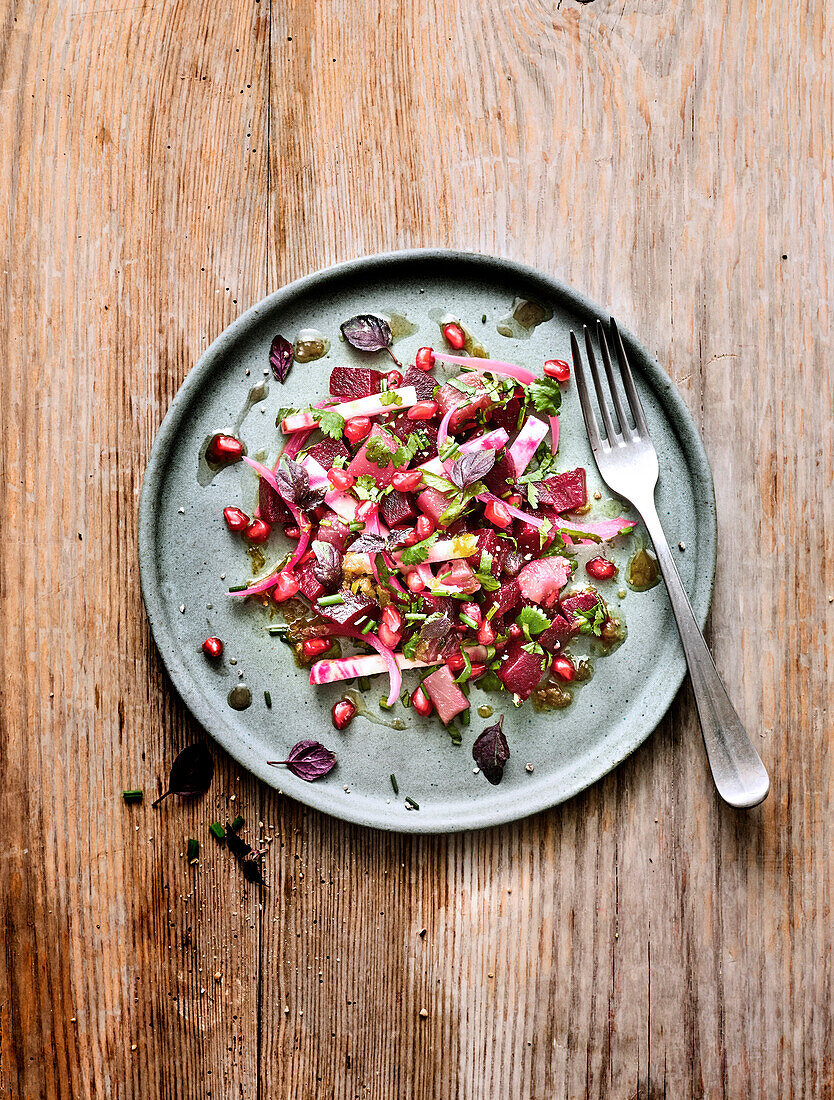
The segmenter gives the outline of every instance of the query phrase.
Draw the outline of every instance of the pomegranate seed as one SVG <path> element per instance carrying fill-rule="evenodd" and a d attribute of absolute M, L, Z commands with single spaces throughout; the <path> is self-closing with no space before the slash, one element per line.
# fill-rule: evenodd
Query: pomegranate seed
<path fill-rule="evenodd" d="M 416 570 L 411 570 L 406 577 L 406 584 L 409 590 L 415 593 L 423 591 L 426 586 L 420 575 Z"/>
<path fill-rule="evenodd" d="M 511 494 L 507 499 L 506 503 L 510 506 L 518 508 L 521 504 L 522 500 L 521 496 L 518 494 Z"/>
<path fill-rule="evenodd" d="M 544 374 L 548 377 L 553 378 L 562 383 L 566 383 L 570 377 L 570 366 L 565 360 L 551 360 L 544 363 Z"/>
<path fill-rule="evenodd" d="M 300 529 L 294 525 L 289 525 L 284 528 L 284 533 L 286 537 L 296 541 L 300 538 Z"/>
<path fill-rule="evenodd" d="M 405 493 L 414 491 L 420 484 L 422 480 L 422 473 L 418 470 L 413 471 L 397 471 L 392 476 L 392 485 L 397 491 Z"/>
<path fill-rule="evenodd" d="M 392 631 L 384 622 L 379 625 L 377 634 L 382 644 L 393 650 L 399 643 L 401 639 L 401 633 L 398 631 Z"/>
<path fill-rule="evenodd" d="M 606 558 L 599 556 L 587 562 L 585 568 L 588 575 L 597 580 L 607 580 L 613 578 L 617 572 L 617 566 Z"/>
<path fill-rule="evenodd" d="M 236 507 L 228 507 L 223 510 L 223 516 L 230 531 L 239 532 L 245 530 L 248 526 L 250 522 L 249 517 L 240 509 Z"/>
<path fill-rule="evenodd" d="M 345 425 L 344 434 L 351 444 L 356 444 L 368 436 L 371 430 L 371 421 L 369 417 L 363 416 L 359 416 L 348 419 Z"/>
<path fill-rule="evenodd" d="M 481 624 L 478 631 L 477 638 L 479 644 L 487 646 L 492 645 L 496 639 L 496 635 L 494 629 L 489 621 L 484 620 Z"/>
<path fill-rule="evenodd" d="M 451 670 L 449 671 L 457 672 L 461 671 L 465 665 L 465 661 L 462 653 L 458 652 L 451 655 L 445 660 L 445 664 Z"/>
<path fill-rule="evenodd" d="M 295 574 L 290 570 L 283 570 L 278 575 L 277 582 L 272 591 L 273 599 L 277 602 L 283 602 L 293 597 L 299 591 L 299 581 Z"/>
<path fill-rule="evenodd" d="M 227 464 L 235 462 L 241 459 L 243 454 L 242 442 L 233 436 L 218 434 L 212 438 L 207 449 L 206 454 L 208 461 L 218 464 Z"/>
<path fill-rule="evenodd" d="M 439 405 L 434 401 L 424 401 L 417 403 L 407 410 L 407 418 L 414 420 L 426 420 L 431 419 L 437 415 Z"/>
<path fill-rule="evenodd" d="M 431 370 L 435 362 L 435 355 L 433 350 L 429 347 L 423 347 L 417 351 L 415 359 L 415 366 L 419 369 L 427 372 Z"/>
<path fill-rule="evenodd" d="M 430 536 L 435 530 L 435 525 L 431 518 L 425 515 L 420 515 L 417 519 L 415 529 L 417 541 L 422 541 Z"/>
<path fill-rule="evenodd" d="M 332 721 L 335 728 L 340 731 L 346 729 L 353 719 L 356 713 L 356 708 L 353 702 L 347 699 L 343 699 L 336 702 L 332 709 Z"/>
<path fill-rule="evenodd" d="M 412 694 L 411 699 L 412 705 L 419 715 L 426 717 L 431 714 L 434 708 L 431 701 L 423 690 L 422 686 L 418 686 Z"/>
<path fill-rule="evenodd" d="M 331 642 L 329 638 L 314 638 L 303 641 L 302 646 L 302 652 L 304 657 L 309 658 L 314 658 L 320 656 L 331 648 Z"/>
<path fill-rule="evenodd" d="M 486 520 L 496 526 L 503 528 L 509 527 L 512 521 L 512 517 L 506 505 L 500 501 L 490 501 L 486 504 L 485 511 L 485 516 Z"/>
<path fill-rule="evenodd" d="M 551 668 L 560 678 L 568 682 L 574 681 L 575 676 L 575 668 L 572 662 L 568 657 L 561 655 L 557 655 L 553 659 Z"/>
<path fill-rule="evenodd" d="M 486 671 L 486 664 L 481 663 L 472 665 L 469 679 L 475 679 L 483 675 Z"/>
<path fill-rule="evenodd" d="M 224 645 L 221 639 L 214 637 L 209 637 L 202 643 L 202 649 L 205 655 L 211 659 L 217 659 L 222 656 L 224 649 Z"/>
<path fill-rule="evenodd" d="M 332 468 L 327 475 L 329 481 L 334 488 L 341 491 L 346 491 L 352 488 L 355 483 L 355 478 L 346 471 L 338 468 Z"/>
<path fill-rule="evenodd" d="M 388 627 L 393 632 L 399 632 L 402 628 L 402 617 L 400 611 L 392 605 L 388 605 L 382 612 L 382 623 Z"/>
<path fill-rule="evenodd" d="M 463 329 L 460 324 L 453 322 L 442 325 L 442 332 L 445 339 L 452 348 L 459 350 L 464 348 L 466 337 Z"/>
<path fill-rule="evenodd" d="M 269 524 L 260 519 L 255 518 L 244 531 L 244 536 L 251 544 L 264 544 L 269 538 L 272 530 Z"/>
<path fill-rule="evenodd" d="M 516 638 L 520 637 L 522 633 L 522 629 L 518 624 L 514 623 L 509 626 L 507 633 L 510 638 Z"/>
<path fill-rule="evenodd" d="M 403 381 L 403 376 L 399 370 L 390 370 L 387 375 L 387 384 L 389 389 L 395 389 L 401 385 Z"/>

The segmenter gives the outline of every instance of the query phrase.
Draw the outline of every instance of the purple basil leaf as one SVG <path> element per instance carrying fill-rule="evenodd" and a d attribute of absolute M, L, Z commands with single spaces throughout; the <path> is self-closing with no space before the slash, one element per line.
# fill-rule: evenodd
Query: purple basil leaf
<path fill-rule="evenodd" d="M 307 470 L 299 463 L 284 455 L 279 466 L 274 475 L 281 495 L 284 500 L 295 505 L 304 512 L 310 511 L 322 503 L 327 488 L 311 489 Z"/>
<path fill-rule="evenodd" d="M 492 468 L 495 462 L 496 452 L 492 450 L 481 450 L 464 454 L 453 462 L 450 474 L 451 480 L 455 486 L 461 490 L 465 490 L 476 482 L 481 480 Z"/>
<path fill-rule="evenodd" d="M 420 632 L 421 640 L 425 641 L 438 640 L 446 637 L 451 629 L 453 624 L 451 616 L 445 611 L 435 612 L 426 619 L 422 625 Z"/>
<path fill-rule="evenodd" d="M 288 374 L 293 362 L 294 351 L 293 346 L 286 338 L 279 334 L 273 339 L 269 355 L 269 359 L 273 374 L 277 381 L 283 384 L 286 380 Z"/>
<path fill-rule="evenodd" d="M 346 340 L 354 347 L 360 350 L 374 352 L 387 348 L 391 345 L 393 338 L 391 329 L 387 321 L 374 315 L 358 315 L 343 323 L 340 328 Z"/>
<path fill-rule="evenodd" d="M 250 882 L 265 886 L 268 885 L 263 881 L 261 862 L 268 849 L 254 849 L 233 830 L 231 825 L 227 824 L 225 842 L 227 847 L 240 861 L 244 877 Z"/>
<path fill-rule="evenodd" d="M 503 776 L 504 768 L 510 756 L 510 752 L 507 740 L 502 730 L 503 715 L 501 715 L 497 723 L 484 730 L 474 743 L 472 752 L 473 758 L 489 782 L 494 785 L 499 784 Z"/>
<path fill-rule="evenodd" d="M 330 543 L 315 540 L 312 544 L 312 549 L 315 555 L 316 562 L 313 568 L 313 573 L 316 579 L 330 592 L 339 586 L 342 576 L 342 558 L 338 550 Z"/>
<path fill-rule="evenodd" d="M 371 533 L 364 533 L 357 538 L 348 548 L 348 552 L 353 553 L 377 553 L 386 548 L 386 541 L 382 536 Z"/>
<path fill-rule="evenodd" d="M 214 764 L 213 758 L 204 744 L 198 743 L 186 747 L 176 757 L 170 771 L 168 790 L 153 802 L 154 807 L 171 794 L 186 796 L 200 795 L 206 792 L 213 778 Z"/>
<path fill-rule="evenodd" d="M 289 752 L 287 760 L 281 761 L 267 761 L 272 766 L 286 765 L 293 774 L 304 781 L 311 782 L 329 773 L 336 764 L 336 755 L 315 740 L 303 740 L 295 745 Z"/>

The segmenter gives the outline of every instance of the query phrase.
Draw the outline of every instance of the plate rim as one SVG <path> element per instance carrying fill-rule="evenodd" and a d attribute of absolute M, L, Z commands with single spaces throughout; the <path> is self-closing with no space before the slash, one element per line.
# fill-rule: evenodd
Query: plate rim
<path fill-rule="evenodd" d="M 495 826 L 523 819 L 566 802 L 606 776 L 647 741 L 673 705 L 687 672 L 683 662 L 668 704 L 660 714 L 632 727 L 636 730 L 590 779 L 585 774 L 568 783 L 556 798 L 541 797 L 502 806 L 474 803 L 470 811 L 451 820 L 435 813 L 430 820 L 413 813 L 399 819 L 370 814 L 366 805 L 334 802 L 314 784 L 307 784 L 253 763 L 235 737 L 217 731 L 215 710 L 209 706 L 181 657 L 181 649 L 167 624 L 164 600 L 154 580 L 157 573 L 155 547 L 157 516 L 154 504 L 181 421 L 192 400 L 230 346 L 262 321 L 263 314 L 298 296 L 315 290 L 318 285 L 350 275 L 418 261 L 468 265 L 511 275 L 567 301 L 579 312 L 610 319 L 610 313 L 560 279 L 517 261 L 484 253 L 440 248 L 417 248 L 382 252 L 343 261 L 307 274 L 276 290 L 248 308 L 212 341 L 185 376 L 156 432 L 145 469 L 138 507 L 138 551 L 141 593 L 155 645 L 174 689 L 202 728 L 243 767 L 270 786 L 308 806 L 350 823 L 406 834 L 448 834 Z M 702 631 L 712 603 L 717 555 L 717 520 L 713 478 L 707 454 L 693 416 L 674 383 L 656 360 L 626 327 L 619 325 L 624 342 L 640 355 L 640 369 L 668 415 L 687 464 L 702 493 L 695 506 L 706 510 L 710 524 L 703 540 L 708 574 L 705 596 L 692 600 L 696 617 Z M 703 573 L 699 579 L 699 595 L 703 588 Z"/>

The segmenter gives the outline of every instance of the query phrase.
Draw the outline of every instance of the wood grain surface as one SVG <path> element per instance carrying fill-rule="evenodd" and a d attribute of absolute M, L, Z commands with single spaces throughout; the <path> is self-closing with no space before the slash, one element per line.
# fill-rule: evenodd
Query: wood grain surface
<path fill-rule="evenodd" d="M 0 63 L 2 538 L 0 797 L 0 1096 L 4 1098 L 414 1098 L 818 1098 L 834 1096 L 832 1012 L 831 632 L 834 627 L 834 494 L 832 490 L 832 200 L 834 7 L 823 0 L 599 0 L 583 7 L 572 0 L 223 0 L 3 0 Z M 420 244 L 450 246 L 518 258 L 559 276 L 611 308 L 673 374 L 698 422 L 717 478 L 720 560 L 710 636 L 717 662 L 773 776 L 772 795 L 757 811 L 732 812 L 715 798 L 688 687 L 648 743 L 610 776 L 567 805 L 514 826 L 449 838 L 409 839 L 346 826 L 277 797 L 217 750 L 218 773 L 206 799 L 149 808 L 175 752 L 200 734 L 162 672 L 142 610 L 136 556 L 136 510 L 142 474 L 161 417 L 198 354 L 242 310 L 288 280 L 347 257 Z M 268 893 L 247 886 L 225 852 L 207 842 L 207 822 L 239 811 L 270 844 Z M 119 792 L 138 785 L 147 793 L 142 806 L 124 806 Z M 183 857 L 188 836 L 205 839 L 196 867 Z"/>

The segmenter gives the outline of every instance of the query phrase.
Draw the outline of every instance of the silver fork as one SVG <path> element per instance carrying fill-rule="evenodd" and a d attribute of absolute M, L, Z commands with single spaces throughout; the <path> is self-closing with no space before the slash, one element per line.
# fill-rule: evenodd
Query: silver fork
<path fill-rule="evenodd" d="M 753 807 L 763 801 L 769 790 L 769 777 L 725 689 L 695 618 L 655 508 L 654 493 L 659 473 L 658 461 L 619 331 L 612 317 L 611 329 L 623 387 L 635 427 L 630 426 L 618 391 L 603 324 L 597 319 L 597 336 L 617 423 L 612 420 L 609 403 L 598 367 L 588 326 L 584 327 L 586 351 L 606 436 L 602 436 L 592 407 L 578 342 L 571 331 L 571 344 L 577 388 L 592 451 L 602 478 L 614 492 L 630 501 L 640 515 L 651 537 L 683 644 L 708 758 L 717 790 L 726 803 L 739 808 Z"/>

